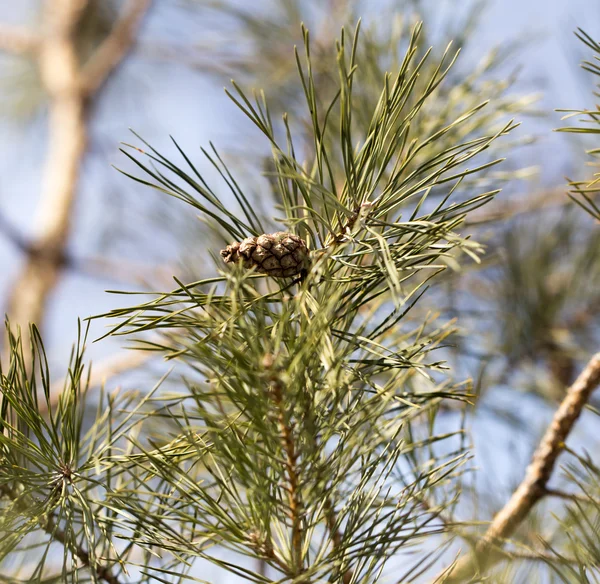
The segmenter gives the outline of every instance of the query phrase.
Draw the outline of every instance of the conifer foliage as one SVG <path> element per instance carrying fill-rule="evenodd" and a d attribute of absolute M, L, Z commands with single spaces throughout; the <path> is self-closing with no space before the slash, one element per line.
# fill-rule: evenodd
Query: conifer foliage
<path fill-rule="evenodd" d="M 423 111 L 445 97 L 457 53 L 450 46 L 440 55 L 423 47 L 419 23 L 403 39 L 397 69 L 383 76 L 376 98 L 369 102 L 372 78 L 362 74 L 361 30 L 342 30 L 330 62 L 338 81 L 333 95 L 323 95 L 313 72 L 309 31 L 303 28 L 304 48 L 294 55 L 309 117 L 312 142 L 297 144 L 298 121 L 287 115 L 276 121 L 270 116 L 268 91 L 251 96 L 235 83 L 229 97 L 261 133 L 272 154 L 268 167 L 276 215 L 262 216 L 215 149 L 203 152 L 223 181 L 212 187 L 192 159 L 174 140 L 175 160 L 141 140 L 123 149 L 129 177 L 189 205 L 227 247 L 210 249 L 219 275 L 196 282 L 177 282 L 175 289 L 101 316 L 110 319 L 110 335 L 122 335 L 176 364 L 168 391 L 162 382 L 140 394 L 101 395 L 92 421 L 85 406 L 84 332 L 74 351 L 61 401 L 43 413 L 52 381 L 35 327 L 28 348 L 12 330 L 10 357 L 1 368 L 0 498 L 0 559 L 24 565 L 12 582 L 204 582 L 194 560 L 206 560 L 248 582 L 342 583 L 413 582 L 447 559 L 445 535 L 453 536 L 452 512 L 459 497 L 470 450 L 460 415 L 440 420 L 440 411 L 469 402 L 471 386 L 454 379 L 443 359 L 453 324 L 431 316 L 417 323 L 409 317 L 430 284 L 447 271 L 478 260 L 484 249 L 463 230 L 467 214 L 493 199 L 499 189 L 486 190 L 488 171 L 502 161 L 494 151 L 517 125 L 485 101 L 423 126 Z M 584 460 L 570 471 L 582 483 L 597 470 Z M 32 368 L 23 354 L 32 351 Z"/>

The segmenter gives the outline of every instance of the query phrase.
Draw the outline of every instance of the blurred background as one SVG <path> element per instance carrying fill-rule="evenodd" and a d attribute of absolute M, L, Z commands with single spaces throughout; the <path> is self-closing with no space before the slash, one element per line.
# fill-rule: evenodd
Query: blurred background
<path fill-rule="evenodd" d="M 494 202 L 474 212 L 467 227 L 489 250 L 484 260 L 442 279 L 424 299 L 415 320 L 434 310 L 442 320 L 456 319 L 460 330 L 445 353 L 456 379 L 473 379 L 478 398 L 468 417 L 477 468 L 469 502 L 457 510 L 467 520 L 476 508 L 480 518 L 490 518 L 520 481 L 530 455 L 562 395 L 591 354 L 599 350 L 600 265 L 598 225 L 566 196 L 568 178 L 589 177 L 585 138 L 552 131 L 566 124 L 555 110 L 594 107 L 593 81 L 578 65 L 589 54 L 572 33 L 580 26 L 594 38 L 600 38 L 600 8 L 585 0 L 492 0 L 481 2 L 442 0 L 222 0 L 0 0 L 0 304 L 15 325 L 35 321 L 42 329 L 52 370 L 61 375 L 77 332 L 77 320 L 121 306 L 125 301 L 106 290 L 166 290 L 174 288 L 173 275 L 188 283 L 216 272 L 209 254 L 223 246 L 187 206 L 133 182 L 112 167 L 132 171 L 132 163 L 119 153 L 119 142 L 139 143 L 130 128 L 162 152 L 177 155 L 170 134 L 226 200 L 229 195 L 200 149 L 212 143 L 265 215 L 277 214 L 264 171 L 269 148 L 222 90 L 233 78 L 245 88 L 264 89 L 273 113 L 291 112 L 302 130 L 301 92 L 293 56 L 293 44 L 301 44 L 301 21 L 310 28 L 315 61 L 324 56 L 318 78 L 327 87 L 334 42 L 342 25 L 353 27 L 360 16 L 373 58 L 384 69 L 393 65 L 395 34 L 422 18 L 425 23 L 425 43 L 441 54 L 451 38 L 463 49 L 446 91 L 427 112 L 433 118 L 449 104 L 498 99 L 490 127 L 511 116 L 523 123 L 501 155 L 508 160 L 485 179 L 490 188 L 504 189 Z M 90 345 L 86 356 L 94 361 L 94 385 L 145 389 L 162 368 L 110 338 Z M 585 416 L 573 437 L 573 443 L 597 448 L 598 419 Z M 202 569 L 204 579 L 222 582 L 239 581 L 211 566 Z M 94 320 L 90 338 L 102 336 L 106 322 Z M 71 44 L 50 43 L 66 31 Z M 531 519 L 531 526 L 546 512 L 541 505 Z M 85 88 L 72 89 L 78 77 L 86 80 Z M 529 582 L 523 573 L 513 581 Z"/>

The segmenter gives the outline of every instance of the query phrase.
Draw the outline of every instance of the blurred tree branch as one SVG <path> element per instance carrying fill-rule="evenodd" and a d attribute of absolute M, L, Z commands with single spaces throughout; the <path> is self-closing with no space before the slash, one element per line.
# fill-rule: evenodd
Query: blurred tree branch
<path fill-rule="evenodd" d="M 135 43 L 137 30 L 142 18 L 151 6 L 151 0 L 129 0 L 120 19 L 115 24 L 111 33 L 98 48 L 90 59 L 85 65 L 82 72 L 82 90 L 85 96 L 90 96 L 96 93 L 108 79 L 127 55 Z"/>
<path fill-rule="evenodd" d="M 32 32 L 20 27 L 0 25 L 0 50 L 16 55 L 27 55 L 38 50 L 40 45 L 40 40 L 39 36 Z"/>
<path fill-rule="evenodd" d="M 158 265 L 150 265 L 127 260 L 121 257 L 117 261 L 100 256 L 90 256 L 78 257 L 71 254 L 64 249 L 60 259 L 61 268 L 69 270 L 95 278 L 107 278 L 111 280 L 126 283 L 142 283 L 156 279 L 170 283 L 172 280 L 173 266 L 168 264 Z M 34 247 L 24 234 L 4 216 L 0 210 L 0 233 L 6 237 L 19 251 L 29 256 L 43 254 L 45 250 Z"/>
<path fill-rule="evenodd" d="M 556 188 L 546 189 L 533 193 L 529 193 L 525 196 L 515 201 L 495 201 L 491 204 L 473 213 L 465 222 L 465 226 L 479 226 L 497 222 L 506 221 L 521 215 L 533 213 L 553 207 L 565 207 L 571 204 L 570 200 L 565 196 L 565 189 L 561 186 Z"/>
<path fill-rule="evenodd" d="M 112 30 L 85 67 L 81 66 L 76 44 L 77 25 L 89 0 L 46 0 L 43 9 L 43 34 L 39 43 L 39 67 L 43 85 L 49 97 L 49 142 L 41 196 L 37 211 L 37 228 L 25 263 L 12 288 L 8 302 L 8 312 L 14 323 L 26 331 L 29 322 L 41 324 L 47 301 L 59 278 L 70 231 L 80 169 L 85 156 L 87 143 L 87 117 L 89 102 L 127 55 L 133 43 L 136 29 L 151 4 L 151 0 L 131 0 Z"/>
<path fill-rule="evenodd" d="M 506 539 L 511 536 L 537 502 L 547 495 L 555 495 L 556 491 L 547 488 L 547 484 L 551 477 L 557 459 L 564 447 L 564 443 L 594 390 L 600 382 L 600 353 L 596 353 L 574 383 L 570 386 L 564 399 L 553 418 L 532 458 L 525 477 L 503 509 L 497 514 L 485 533 L 475 546 L 474 553 L 465 556 L 446 572 L 440 581 L 451 583 L 468 582 L 476 574 L 481 574 L 502 559 L 501 549 Z"/>
<path fill-rule="evenodd" d="M 146 364 L 155 356 L 151 351 L 130 350 L 123 353 L 113 355 L 98 363 L 92 368 L 87 386 L 88 390 L 102 387 L 110 379 L 122 374 L 130 372 L 140 368 Z M 68 378 L 57 382 L 53 383 L 50 389 L 50 396 L 48 401 L 44 401 L 39 404 L 39 409 L 40 413 L 45 414 L 57 404 L 59 398 L 68 382 Z"/>

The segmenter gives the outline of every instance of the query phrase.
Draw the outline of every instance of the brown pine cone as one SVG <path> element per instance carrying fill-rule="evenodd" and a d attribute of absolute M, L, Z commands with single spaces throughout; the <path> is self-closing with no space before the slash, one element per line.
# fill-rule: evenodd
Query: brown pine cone
<path fill-rule="evenodd" d="M 249 237 L 240 242 L 234 242 L 219 252 L 226 263 L 236 263 L 240 260 L 245 268 L 256 267 L 256 271 L 275 277 L 290 277 L 306 272 L 309 266 L 309 253 L 304 241 L 296 235 L 285 232 L 278 232 L 271 234 L 264 234 L 257 237 Z"/>

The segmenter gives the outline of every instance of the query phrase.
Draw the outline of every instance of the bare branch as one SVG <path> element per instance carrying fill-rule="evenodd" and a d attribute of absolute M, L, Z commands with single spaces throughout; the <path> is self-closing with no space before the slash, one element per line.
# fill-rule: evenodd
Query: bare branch
<path fill-rule="evenodd" d="M 143 17 L 151 6 L 151 0 L 130 0 L 127 5 L 122 16 L 117 22 L 108 36 L 94 53 L 82 71 L 82 92 L 87 96 L 93 95 L 99 90 L 128 54 L 136 39 L 136 33 Z"/>
<path fill-rule="evenodd" d="M 123 353 L 120 353 L 107 359 L 92 367 L 89 383 L 89 388 L 99 387 L 105 384 L 107 380 L 116 376 L 140 368 L 157 355 L 151 351 L 129 350 Z"/>
<path fill-rule="evenodd" d="M 596 353 L 592 358 L 577 379 L 568 389 L 565 397 L 553 418 L 532 458 L 524 479 L 505 506 L 495 517 L 484 535 L 478 542 L 473 553 L 460 559 L 441 581 L 446 583 L 455 582 L 467 582 L 474 576 L 483 573 L 503 557 L 501 549 L 506 539 L 510 537 L 538 501 L 548 494 L 547 484 L 552 474 L 557 459 L 564 447 L 564 443 L 586 404 L 591 394 L 600 382 L 600 353 Z"/>
<path fill-rule="evenodd" d="M 50 99 L 49 112 L 49 143 L 43 179 L 41 199 L 38 206 L 36 234 L 32 243 L 32 249 L 43 250 L 43 254 L 29 254 L 27 260 L 12 289 L 8 304 L 8 312 L 13 322 L 24 330 L 28 330 L 28 323 L 41 324 L 46 302 L 58 279 L 62 265 L 63 253 L 70 231 L 71 213 L 75 198 L 79 171 L 85 151 L 87 138 L 84 104 L 79 92 L 79 68 L 74 36 L 77 24 L 87 1 L 81 0 L 46 0 L 43 13 L 45 33 L 40 46 L 39 61 L 41 78 Z"/>
<path fill-rule="evenodd" d="M 139 369 L 157 355 L 150 351 L 130 350 L 124 353 L 120 353 L 96 364 L 92 367 L 88 387 L 91 389 L 103 386 L 110 379 L 118 375 Z M 51 409 L 56 404 L 66 385 L 65 381 L 55 382 L 51 387 L 49 403 L 44 400 L 40 400 L 40 413 L 45 414 L 50 406 Z"/>
<path fill-rule="evenodd" d="M 88 102 L 94 91 L 98 91 L 107 78 L 123 60 L 132 44 L 134 35 L 142 15 L 150 4 L 150 0 L 131 0 L 127 9 L 89 64 L 88 68 L 82 73 L 75 37 L 78 23 L 89 0 L 45 0 L 43 15 L 44 34 L 38 51 L 40 71 L 43 84 L 49 96 L 49 140 L 41 197 L 37 211 L 37 223 L 26 261 L 11 290 L 7 310 L 12 321 L 26 331 L 30 322 L 41 326 L 47 302 L 57 283 L 64 265 L 65 251 L 70 232 L 80 170 L 85 156 L 88 136 L 87 124 Z"/>
<path fill-rule="evenodd" d="M 27 55 L 35 52 L 39 49 L 40 43 L 40 39 L 38 35 L 24 28 L 16 27 L 5 25 L 0 25 L 0 50 L 15 55 Z"/>
<path fill-rule="evenodd" d="M 113 260 L 100 256 L 93 256 L 77 257 L 70 254 L 66 249 L 60 256 L 54 255 L 49 259 L 59 262 L 62 268 L 94 278 L 119 282 L 142 284 L 158 280 L 165 283 L 171 283 L 174 270 L 172 265 L 168 264 L 155 265 L 149 263 L 145 264 L 124 259 Z M 21 252 L 29 256 L 44 255 L 46 250 L 36 248 L 18 228 L 10 222 L 0 209 L 0 236 L 4 236 Z"/>

